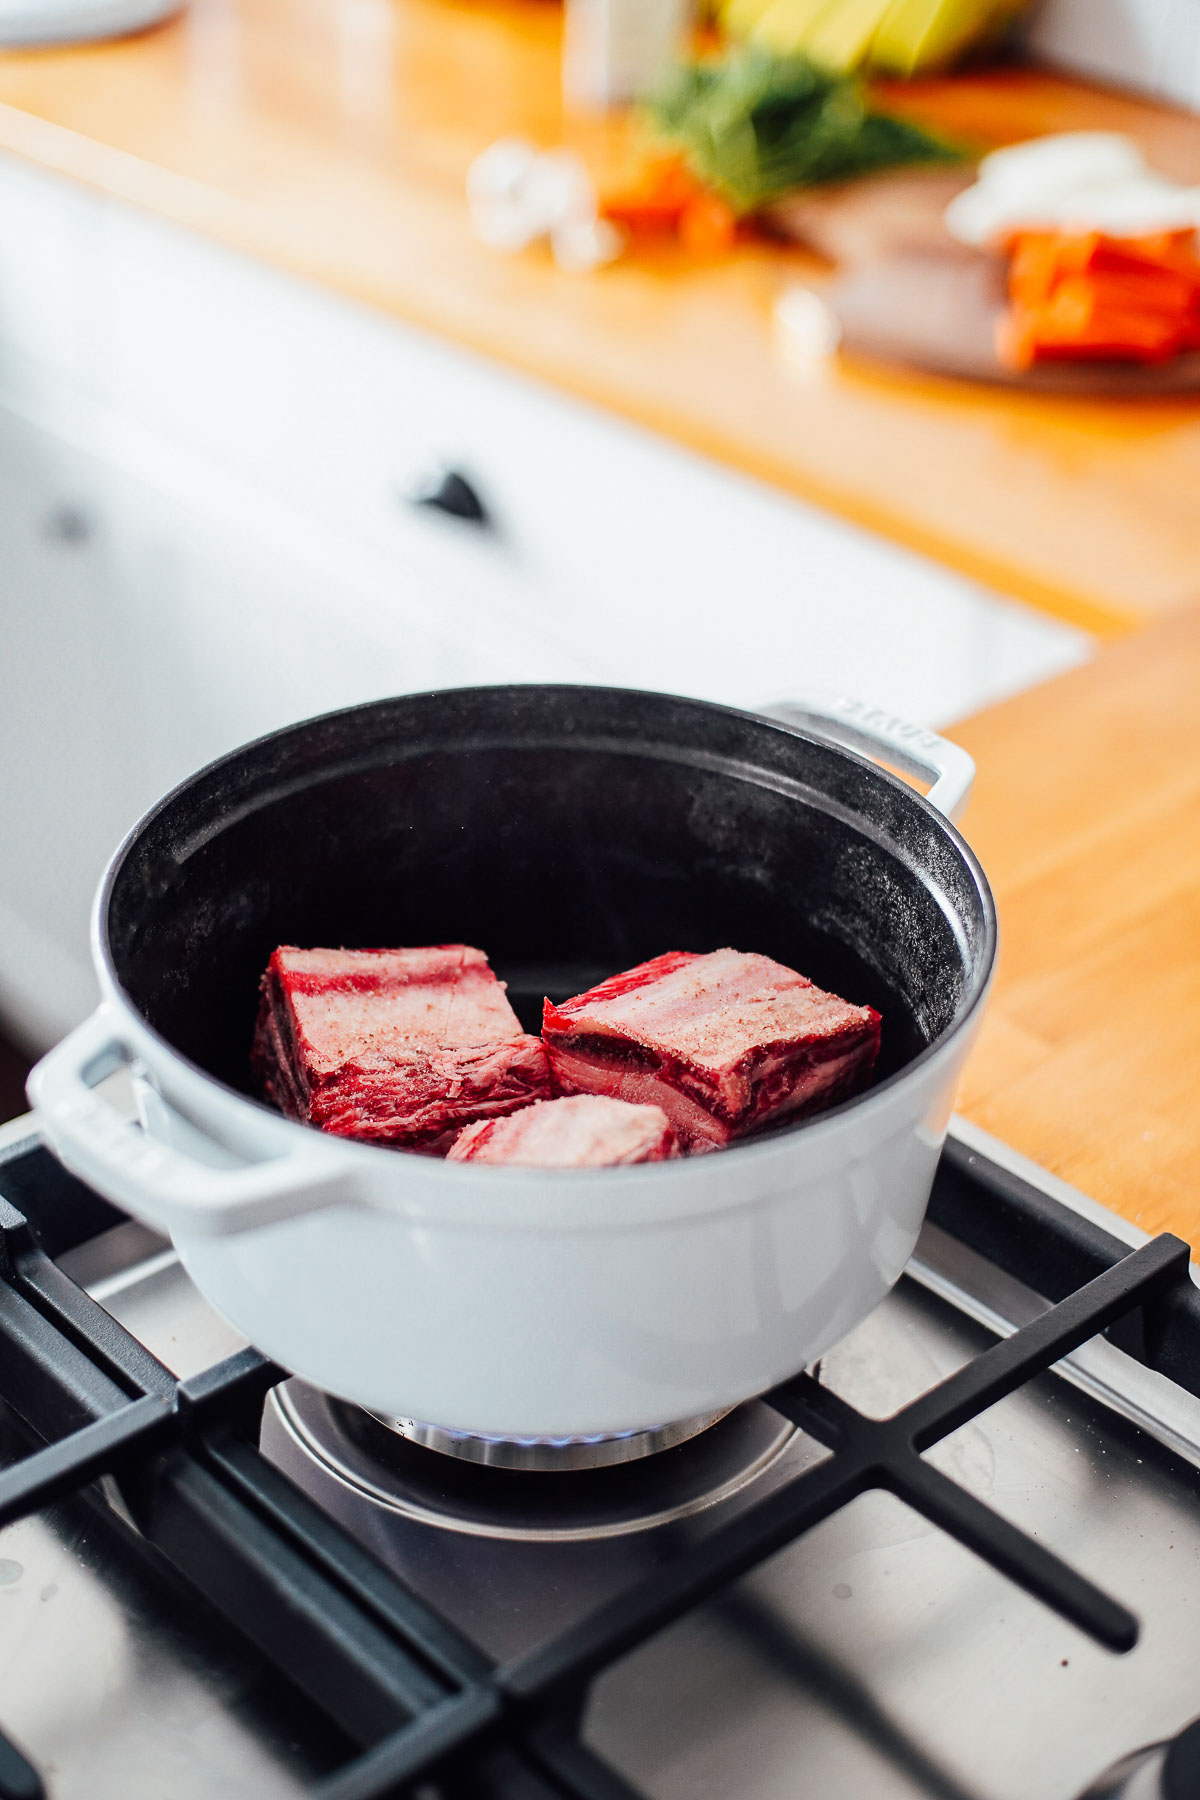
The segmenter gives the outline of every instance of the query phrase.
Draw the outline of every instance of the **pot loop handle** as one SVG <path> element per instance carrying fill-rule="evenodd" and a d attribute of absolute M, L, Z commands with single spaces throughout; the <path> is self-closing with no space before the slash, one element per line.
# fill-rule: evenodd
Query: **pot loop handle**
<path fill-rule="evenodd" d="M 108 1005 L 103 1005 L 34 1066 L 27 1087 L 42 1133 L 65 1166 L 115 1204 L 155 1228 L 173 1236 L 223 1236 L 349 1201 L 354 1173 L 337 1142 L 311 1133 L 311 1141 L 272 1156 L 273 1145 L 263 1144 L 261 1160 L 248 1160 L 244 1144 L 234 1147 L 168 1108 L 168 1115 L 182 1125 L 184 1134 L 230 1166 L 213 1166 L 144 1131 L 94 1088 L 121 1064 L 136 1064 L 136 1056 L 124 1042 L 119 1019 Z"/>
<path fill-rule="evenodd" d="M 761 709 L 765 715 L 804 729 L 812 726 L 816 734 L 886 761 L 907 772 L 931 780 L 928 802 L 951 821 L 958 821 L 966 807 L 975 775 L 975 762 L 965 750 L 930 730 L 907 721 L 885 709 L 829 690 L 804 690 Z"/>

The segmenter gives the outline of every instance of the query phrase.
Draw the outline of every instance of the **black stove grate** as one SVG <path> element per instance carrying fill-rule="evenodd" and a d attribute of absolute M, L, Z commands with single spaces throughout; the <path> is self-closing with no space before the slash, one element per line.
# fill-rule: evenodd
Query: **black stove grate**
<path fill-rule="evenodd" d="M 867 1419 L 805 1373 L 781 1385 L 765 1399 L 830 1453 L 534 1654 L 496 1667 L 261 1456 L 256 1445 L 264 1395 L 285 1373 L 251 1350 L 180 1382 L 59 1269 L 53 1259 L 121 1218 L 31 1139 L 0 1158 L 0 1396 L 41 1443 L 0 1475 L 0 1524 L 10 1523 L 108 1474 L 145 1537 L 360 1749 L 315 1791 L 324 1800 L 638 1800 L 632 1787 L 581 1743 L 577 1730 L 591 1680 L 630 1650 L 864 1492 L 886 1489 L 1114 1652 L 1133 1647 L 1138 1622 L 1125 1607 L 924 1460 L 926 1450 L 1101 1331 L 1160 1372 L 1200 1389 L 1200 1292 L 1189 1278 L 1187 1245 L 1165 1234 L 1137 1251 L 954 1142 L 946 1148 L 933 1195 L 931 1219 L 1054 1303 L 1038 1319 L 993 1346 L 889 1419 Z M 38 1800 L 44 1785 L 21 1751 L 0 1737 L 0 1800 Z"/>

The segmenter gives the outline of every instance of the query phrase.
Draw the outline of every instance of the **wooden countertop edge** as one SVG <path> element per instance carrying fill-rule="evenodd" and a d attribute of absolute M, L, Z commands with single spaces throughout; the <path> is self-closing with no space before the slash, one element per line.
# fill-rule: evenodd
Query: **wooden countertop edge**
<path fill-rule="evenodd" d="M 1194 1180 L 1200 1047 L 1190 1028 L 1200 981 L 1200 759 L 1193 729 L 1200 682 L 1200 603 L 1159 618 L 1082 666 L 962 720 L 947 733 L 974 757 L 979 774 L 964 828 L 996 895 L 1001 940 L 995 988 L 962 1078 L 957 1106 L 963 1116 L 1146 1231 L 1169 1229 L 1200 1246 L 1200 1202 Z"/>

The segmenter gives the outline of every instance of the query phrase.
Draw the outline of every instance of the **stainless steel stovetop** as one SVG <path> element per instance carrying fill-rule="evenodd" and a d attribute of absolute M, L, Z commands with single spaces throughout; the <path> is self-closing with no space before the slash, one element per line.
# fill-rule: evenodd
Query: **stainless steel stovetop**
<path fill-rule="evenodd" d="M 1101 1771 L 1139 1745 L 1177 1733 L 1200 1707 L 1200 1401 L 1099 1338 L 934 1447 L 927 1458 L 1137 1613 L 1142 1638 L 1125 1656 L 1101 1648 L 888 1494 L 868 1493 L 604 1673 L 592 1688 L 584 1739 L 651 1800 L 1076 1800 Z M 53 1800 L 278 1800 L 308 1792 L 347 1757 L 345 1740 L 291 1694 L 184 1582 L 146 1559 L 110 1481 L 110 1511 L 76 1495 L 0 1531 L 0 1723 L 42 1772 Z M 753 1402 L 690 1442 L 625 1468 L 543 1475 L 462 1466 L 292 1382 L 267 1399 L 261 1449 L 366 1546 L 492 1657 L 508 1661 L 555 1636 L 683 1543 L 696 1541 L 826 1452 L 811 1438 Z M 934 1226 L 927 1226 L 909 1274 L 874 1315 L 822 1361 L 821 1382 L 872 1418 L 888 1415 L 1045 1307 L 1044 1301 Z M 242 1343 L 197 1293 L 167 1244 L 126 1223 L 66 1253 L 59 1264 L 179 1378 L 207 1369 Z M 1042 1185 L 1086 1216 L 1100 1211 L 1045 1178 Z M 24 1452 L 13 1424 L 0 1433 L 6 1462 Z M 1136 1245 L 1142 1236 L 1104 1213 L 1104 1229 Z"/>

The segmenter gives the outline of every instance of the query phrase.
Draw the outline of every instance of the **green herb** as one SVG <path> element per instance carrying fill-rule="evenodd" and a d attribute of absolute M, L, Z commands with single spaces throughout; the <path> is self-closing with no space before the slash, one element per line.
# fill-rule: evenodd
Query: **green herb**
<path fill-rule="evenodd" d="M 724 196 L 739 213 L 748 213 L 793 189 L 905 164 L 955 162 L 961 155 L 952 145 L 901 119 L 871 110 L 862 84 L 855 76 L 833 73 L 800 57 L 777 57 L 757 47 L 739 47 L 721 58 L 682 66 L 650 106 L 659 130 L 683 149 L 695 173 Z"/>

